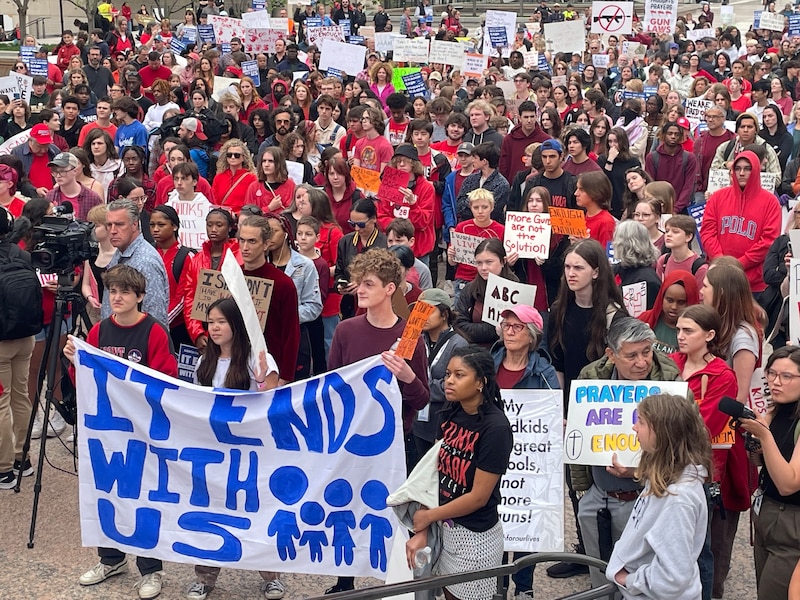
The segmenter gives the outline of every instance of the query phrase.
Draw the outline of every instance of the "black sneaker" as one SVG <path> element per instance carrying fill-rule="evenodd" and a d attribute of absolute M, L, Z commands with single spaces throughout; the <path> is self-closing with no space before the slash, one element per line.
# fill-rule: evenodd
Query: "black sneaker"
<path fill-rule="evenodd" d="M 14 489 L 16 482 L 16 477 L 12 471 L 8 471 L 10 472 L 0 473 L 0 489 L 7 490 Z"/>
<path fill-rule="evenodd" d="M 549 577 L 561 579 L 568 578 L 589 573 L 589 569 L 586 565 L 569 562 L 559 562 L 547 568 L 546 572 Z M 585 554 L 582 545 L 578 544 L 573 547 L 576 554 Z"/>
<path fill-rule="evenodd" d="M 333 594 L 341 592 L 354 590 L 354 578 L 340 578 L 335 585 L 327 589 L 324 593 L 326 595 Z"/>
<path fill-rule="evenodd" d="M 35 472 L 30 461 L 27 457 L 23 466 L 20 460 L 15 460 L 13 464 L 13 472 L 15 475 L 19 473 L 20 470 L 22 470 L 22 475 L 25 477 L 32 476 Z"/>

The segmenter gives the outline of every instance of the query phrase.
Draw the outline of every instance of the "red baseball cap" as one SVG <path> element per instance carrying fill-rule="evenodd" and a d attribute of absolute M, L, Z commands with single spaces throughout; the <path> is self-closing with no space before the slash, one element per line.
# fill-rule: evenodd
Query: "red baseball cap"
<path fill-rule="evenodd" d="M 30 138 L 43 145 L 52 144 L 53 142 L 52 134 L 48 126 L 44 123 L 40 123 L 31 128 L 30 133 Z"/>
<path fill-rule="evenodd" d="M 199 119 L 192 117 L 182 120 L 181 125 L 186 129 L 190 131 L 194 132 L 198 139 L 202 140 L 206 140 L 208 139 L 206 135 L 203 130 L 202 122 Z"/>
<path fill-rule="evenodd" d="M 676 122 L 679 126 L 680 127 L 688 131 L 692 130 L 691 129 L 691 123 L 688 118 L 684 117 L 679 117 L 676 121 Z"/>

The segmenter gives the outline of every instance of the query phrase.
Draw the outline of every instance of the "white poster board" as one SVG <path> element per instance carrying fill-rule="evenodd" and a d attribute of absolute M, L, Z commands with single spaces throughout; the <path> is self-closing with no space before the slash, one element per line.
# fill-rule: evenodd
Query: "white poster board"
<path fill-rule="evenodd" d="M 474 53 L 466 53 L 464 56 L 463 69 L 462 74 L 466 77 L 475 77 L 476 79 L 482 77 L 488 66 L 489 57 L 485 55 Z"/>
<path fill-rule="evenodd" d="M 354 75 L 360 72 L 364 67 L 364 62 L 367 49 L 365 46 L 351 44 L 324 39 L 321 46 L 321 54 L 319 66 L 319 71 L 326 71 L 330 66 L 348 75 Z"/>
<path fill-rule="evenodd" d="M 672 35 L 675 29 L 678 10 L 678 0 L 645 0 L 645 7 L 644 32 Z"/>
<path fill-rule="evenodd" d="M 510 47 L 506 47 L 501 49 L 492 48 L 491 43 L 485 43 L 489 41 L 488 29 L 496 27 L 504 27 L 506 31 L 506 38 L 509 44 L 515 39 L 517 15 L 516 12 L 492 10 L 487 10 L 485 19 L 483 53 L 488 56 L 493 56 L 497 54 L 497 50 L 501 50 L 503 58 L 507 58 L 510 54 Z"/>
<path fill-rule="evenodd" d="M 307 36 L 308 44 L 320 47 L 322 40 L 330 40 L 340 42 L 345 42 L 345 38 L 342 26 L 329 26 L 327 27 L 312 27 L 307 30 Z"/>
<path fill-rule="evenodd" d="M 399 38 L 401 39 L 405 38 L 398 33 L 392 32 L 378 32 L 374 34 L 374 50 L 377 52 L 385 53 L 393 50 L 394 39 Z"/>
<path fill-rule="evenodd" d="M 450 235 L 450 245 L 453 247 L 455 255 L 455 262 L 468 265 L 475 266 L 475 250 L 484 238 L 458 232 L 452 232 Z"/>
<path fill-rule="evenodd" d="M 585 41 L 586 31 L 584 27 L 583 19 L 572 21 L 568 21 L 544 24 L 544 35 L 549 48 L 552 53 L 564 52 L 570 54 L 577 52 L 582 56 L 586 49 Z"/>
<path fill-rule="evenodd" d="M 687 382 L 662 381 L 580 380 L 575 380 L 571 384 L 567 423 L 564 440 L 565 453 L 565 463 L 596 466 L 612 466 L 612 455 L 616 453 L 618 463 L 626 467 L 638 466 L 640 445 L 632 427 L 637 418 L 637 405 L 647 396 L 663 393 L 686 396 L 688 391 Z"/>
<path fill-rule="evenodd" d="M 595 33 L 605 35 L 626 35 L 632 33 L 633 16 L 634 12 L 633 2 L 617 1 L 592 1 L 591 33 Z"/>
<path fill-rule="evenodd" d="M 454 66 L 460 69 L 464 62 L 464 52 L 463 47 L 460 43 L 443 41 L 434 39 L 430 41 L 429 60 L 430 63 L 440 63 Z"/>
<path fill-rule="evenodd" d="M 642 281 L 631 284 L 622 286 L 622 293 L 624 304 L 630 316 L 634 317 L 638 317 L 647 310 L 647 282 Z"/>
<path fill-rule="evenodd" d="M 705 122 L 705 111 L 713 106 L 713 101 L 702 98 L 687 98 L 685 105 L 685 115 L 695 129 L 700 122 Z"/>
<path fill-rule="evenodd" d="M 506 215 L 506 219 L 504 235 L 504 246 L 507 253 L 517 252 L 520 258 L 545 259 L 549 257 L 551 234 L 550 216 L 546 213 L 536 213 L 508 211 Z"/>
<path fill-rule="evenodd" d="M 260 11 L 246 12 L 242 12 L 242 22 L 245 28 L 264 29 L 271 29 L 269 12 L 265 10 Z"/>
<path fill-rule="evenodd" d="M 186 201 L 177 199 L 177 192 L 173 190 L 166 204 L 175 209 L 180 219 L 180 228 L 178 234 L 181 245 L 191 248 L 200 249 L 207 238 L 205 219 L 212 207 L 211 203 L 204 196 L 204 200 Z"/>
<path fill-rule="evenodd" d="M 244 40 L 246 34 L 244 25 L 242 20 L 225 16 L 213 15 L 209 15 L 207 19 L 208 24 L 213 26 L 216 42 L 217 44 L 226 43 L 230 43 L 234 36 Z"/>
<path fill-rule="evenodd" d="M 535 299 L 537 286 L 515 282 L 493 274 L 489 274 L 481 319 L 485 322 L 494 325 L 499 325 L 503 311 L 515 306 L 522 305 L 533 306 Z"/>
<path fill-rule="evenodd" d="M 784 28 L 784 24 L 785 18 L 783 14 L 779 13 L 774 13 L 767 11 L 762 11 L 760 18 L 760 29 L 782 32 Z"/>
<path fill-rule="evenodd" d="M 420 37 L 411 39 L 407 38 L 396 38 L 392 39 L 393 49 L 393 60 L 396 62 L 428 63 L 429 47 L 429 42 L 426 38 Z"/>

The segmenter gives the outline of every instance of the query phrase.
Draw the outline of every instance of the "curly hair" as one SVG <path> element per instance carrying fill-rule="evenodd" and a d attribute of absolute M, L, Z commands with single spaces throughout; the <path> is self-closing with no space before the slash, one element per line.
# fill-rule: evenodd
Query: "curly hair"
<path fill-rule="evenodd" d="M 237 138 L 233 138 L 226 141 L 221 148 L 217 162 L 217 173 L 221 173 L 229 169 L 228 168 L 226 153 L 231 148 L 240 148 L 241 150 L 243 162 L 242 163 L 242 168 L 247 171 L 252 173 L 256 172 L 251 155 L 245 143 L 241 140 Z"/>
<path fill-rule="evenodd" d="M 368 275 L 375 275 L 382 283 L 385 286 L 392 282 L 397 287 L 400 283 L 402 276 L 402 267 L 400 262 L 396 255 L 386 249 L 380 248 L 374 248 L 363 253 L 356 255 L 351 262 L 348 269 L 352 282 L 358 282 Z"/>

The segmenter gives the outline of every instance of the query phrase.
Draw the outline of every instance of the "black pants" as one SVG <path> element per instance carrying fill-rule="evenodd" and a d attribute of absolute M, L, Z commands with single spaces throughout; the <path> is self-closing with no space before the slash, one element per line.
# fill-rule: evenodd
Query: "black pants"
<path fill-rule="evenodd" d="M 98 554 L 101 563 L 108 566 L 115 565 L 123 561 L 126 555 L 121 551 L 117 549 L 111 548 L 98 547 Z M 159 559 L 137 556 L 136 563 L 141 575 L 144 576 L 159 571 L 163 569 L 162 561 Z"/>
<path fill-rule="evenodd" d="M 300 340 L 295 377 L 295 382 L 309 378 L 311 374 L 311 369 L 312 359 L 308 323 L 301 323 L 300 328 Z"/>
<path fill-rule="evenodd" d="M 312 375 L 319 375 L 327 371 L 325 346 L 324 337 L 324 328 L 321 316 L 306 325 L 310 340 L 310 346 L 312 365 Z"/>

